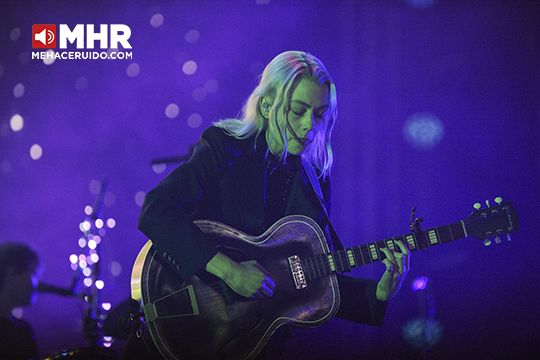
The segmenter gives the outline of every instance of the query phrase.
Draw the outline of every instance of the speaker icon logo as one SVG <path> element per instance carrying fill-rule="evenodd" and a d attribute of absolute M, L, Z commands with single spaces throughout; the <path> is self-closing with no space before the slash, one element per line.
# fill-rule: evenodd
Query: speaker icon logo
<path fill-rule="evenodd" d="M 48 25 L 42 24 L 40 25 L 33 25 L 32 30 L 32 45 L 34 49 L 51 49 L 56 48 L 57 44 L 56 29 L 56 25 Z"/>

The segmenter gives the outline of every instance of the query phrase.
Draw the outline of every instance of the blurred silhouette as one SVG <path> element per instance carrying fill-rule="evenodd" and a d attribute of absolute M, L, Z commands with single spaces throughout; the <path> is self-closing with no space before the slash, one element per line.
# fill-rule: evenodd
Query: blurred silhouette
<path fill-rule="evenodd" d="M 0 352 L 3 359 L 38 359 L 38 351 L 34 333 L 29 323 L 12 315 L 14 309 L 32 305 L 38 283 L 36 272 L 39 264 L 39 259 L 35 252 L 26 245 L 12 242 L 0 243 Z"/>

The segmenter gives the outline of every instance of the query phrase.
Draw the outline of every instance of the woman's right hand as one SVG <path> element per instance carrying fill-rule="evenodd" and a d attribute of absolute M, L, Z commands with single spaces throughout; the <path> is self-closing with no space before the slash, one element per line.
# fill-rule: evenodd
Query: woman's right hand
<path fill-rule="evenodd" d="M 219 251 L 209 262 L 206 267 L 207 271 L 223 279 L 228 286 L 234 291 L 240 295 L 250 298 L 257 298 L 272 297 L 275 284 L 271 278 L 269 272 L 260 264 L 255 260 L 238 263 L 234 261 Z"/>

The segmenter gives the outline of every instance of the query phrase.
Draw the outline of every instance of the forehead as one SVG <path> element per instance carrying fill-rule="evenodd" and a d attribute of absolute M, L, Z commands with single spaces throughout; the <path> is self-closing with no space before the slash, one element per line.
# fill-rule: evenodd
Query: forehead
<path fill-rule="evenodd" d="M 291 102 L 302 102 L 311 106 L 318 107 L 328 105 L 329 91 L 329 87 L 327 83 L 321 84 L 320 85 L 313 81 L 304 78 L 300 80 L 300 81 L 294 90 L 291 97 Z"/>

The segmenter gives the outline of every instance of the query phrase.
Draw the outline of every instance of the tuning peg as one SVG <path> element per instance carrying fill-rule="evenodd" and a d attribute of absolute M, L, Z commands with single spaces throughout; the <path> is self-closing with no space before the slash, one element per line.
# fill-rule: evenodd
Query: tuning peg
<path fill-rule="evenodd" d="M 489 239 L 485 239 L 483 242 L 484 245 L 487 246 L 491 245 L 491 240 Z"/>
<path fill-rule="evenodd" d="M 512 241 L 510 234 L 508 232 L 507 236 L 507 240 L 509 241 Z"/>
<path fill-rule="evenodd" d="M 498 245 L 501 241 L 501 238 L 497 235 L 495 238 L 495 241 Z"/>
<path fill-rule="evenodd" d="M 486 200 L 486 205 L 489 209 L 490 205 L 489 200 Z"/>
<path fill-rule="evenodd" d="M 500 197 L 496 197 L 495 200 L 495 201 L 499 206 L 502 202 L 502 198 Z"/>
<path fill-rule="evenodd" d="M 472 206 L 477 210 L 479 210 L 481 208 L 481 204 L 480 203 L 476 203 Z"/>

